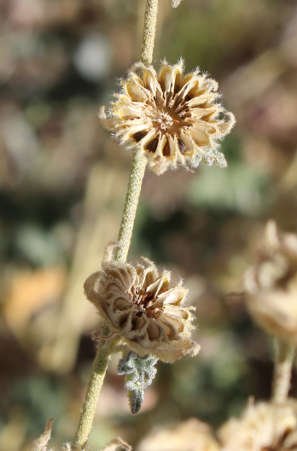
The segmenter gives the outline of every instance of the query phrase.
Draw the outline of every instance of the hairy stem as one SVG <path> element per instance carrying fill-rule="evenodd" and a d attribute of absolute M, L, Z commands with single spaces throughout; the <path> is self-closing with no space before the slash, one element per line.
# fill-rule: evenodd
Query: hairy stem
<path fill-rule="evenodd" d="M 146 159 L 139 150 L 134 153 L 134 155 L 128 185 L 124 208 L 118 238 L 119 246 L 115 256 L 115 260 L 122 262 L 126 261 L 131 241 L 135 218 L 143 179 L 146 165 Z"/>
<path fill-rule="evenodd" d="M 130 245 L 139 198 L 146 165 L 146 159 L 141 150 L 137 150 L 134 154 L 128 185 L 124 208 L 120 228 L 118 240 L 119 244 L 118 250 L 115 257 L 117 261 L 125 262 L 126 261 Z M 145 64 L 151 64 L 152 62 L 155 38 L 159 0 L 146 0 L 143 37 L 141 56 L 141 61 Z"/>
<path fill-rule="evenodd" d="M 295 348 L 293 345 L 285 343 L 279 340 L 277 340 L 275 344 L 276 349 L 275 354 L 275 361 L 273 382 L 272 393 L 272 397 L 273 401 L 280 402 L 285 401 L 288 396 L 289 391 L 290 387 L 291 375 L 294 357 L 295 352 Z"/>
<path fill-rule="evenodd" d="M 106 372 L 110 353 L 110 349 L 98 345 L 97 353 L 93 365 L 93 370 L 88 385 L 86 395 L 82 409 L 79 423 L 74 442 L 74 447 L 81 448 L 85 447 L 90 433 L 95 413 L 96 412 L 97 400 L 101 390 Z"/>
<path fill-rule="evenodd" d="M 143 41 L 142 46 L 141 57 L 141 61 L 145 64 L 152 64 L 154 45 L 155 39 L 157 18 L 158 12 L 158 8 L 159 0 L 146 0 L 146 4 L 144 24 Z"/>
<path fill-rule="evenodd" d="M 118 261 L 125 262 L 129 251 L 138 203 L 146 165 L 146 158 L 140 150 L 136 150 L 134 153 L 132 166 L 129 178 L 127 193 L 118 237 L 119 245 L 115 258 Z M 80 417 L 79 423 L 74 442 L 74 447 L 85 449 L 92 426 L 96 410 L 97 402 L 103 383 L 108 363 L 109 356 L 112 352 L 112 346 L 108 349 L 99 345 L 97 351 L 83 406 Z M 151 64 L 152 60 L 156 29 L 158 6 L 159 0 L 146 0 L 146 4 L 144 24 L 143 42 L 142 46 L 141 59 L 144 64 Z"/>

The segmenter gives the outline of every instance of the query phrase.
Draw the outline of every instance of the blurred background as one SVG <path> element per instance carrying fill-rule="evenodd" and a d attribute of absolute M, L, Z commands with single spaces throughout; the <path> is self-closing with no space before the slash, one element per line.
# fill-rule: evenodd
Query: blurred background
<path fill-rule="evenodd" d="M 85 299 L 81 285 L 87 275 L 98 268 L 105 245 L 116 238 L 125 194 L 131 154 L 119 150 L 100 126 L 97 117 L 99 105 L 109 101 L 119 79 L 139 56 L 144 7 L 143 0 L 0 0 L 0 94 L 0 259 L 1 333 L 0 348 L 0 451 L 26 450 L 31 439 L 41 434 L 48 419 L 54 417 L 53 446 L 73 438 L 95 348 L 91 336 L 99 319 L 94 309 Z M 192 173 L 181 170 L 158 177 L 147 171 L 130 257 L 145 255 L 182 275 L 191 292 L 191 301 L 197 306 L 201 352 L 196 359 L 184 359 L 173 365 L 160 364 L 157 378 L 146 394 L 142 412 L 134 417 L 130 416 L 122 378 L 116 375 L 117 358 L 113 360 L 98 406 L 96 422 L 90 441 L 90 449 L 98 449 L 119 434 L 134 446 L 156 425 L 164 425 L 195 417 L 216 426 L 241 410 L 249 396 L 269 398 L 272 369 L 270 340 L 252 324 L 242 301 L 242 277 L 262 239 L 263 229 L 267 218 L 275 218 L 281 227 L 294 232 L 297 228 L 297 7 L 295 0 L 225 0 L 184 0 L 178 9 L 172 9 L 169 0 L 161 0 L 158 36 L 155 55 L 156 64 L 165 57 L 171 64 L 184 57 L 187 71 L 198 65 L 219 81 L 225 107 L 236 114 L 238 124 L 222 146 L 230 166 L 226 169 L 202 167 Z"/>

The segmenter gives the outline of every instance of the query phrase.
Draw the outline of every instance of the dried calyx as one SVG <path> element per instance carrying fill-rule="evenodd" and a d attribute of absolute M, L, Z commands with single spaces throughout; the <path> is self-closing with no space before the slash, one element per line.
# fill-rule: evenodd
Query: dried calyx
<path fill-rule="evenodd" d="M 135 266 L 128 263 L 120 263 L 113 260 L 105 261 L 102 266 L 102 270 L 91 275 L 85 283 L 85 292 L 88 299 L 96 305 L 102 317 L 114 333 L 121 337 L 122 342 L 141 357 L 151 354 L 165 362 L 172 362 L 186 355 L 195 356 L 199 351 L 199 346 L 192 337 L 194 320 L 193 307 L 187 307 L 183 305 L 188 291 L 183 286 L 181 281 L 176 285 L 170 285 L 171 275 L 169 271 L 164 271 L 160 274 L 154 263 L 147 259 L 143 258 Z"/>
<path fill-rule="evenodd" d="M 142 149 L 148 160 L 150 168 L 157 174 L 162 174 L 168 169 L 183 166 L 189 169 L 196 167 L 203 161 L 210 165 L 215 163 L 222 167 L 227 165 L 224 155 L 218 149 L 220 140 L 229 133 L 235 122 L 233 114 L 225 110 L 221 104 L 217 102 L 219 97 L 217 82 L 201 73 L 198 69 L 191 73 L 185 75 L 182 59 L 178 64 L 172 66 L 163 61 L 158 75 L 152 66 L 146 66 L 141 63 L 136 64 L 129 73 L 127 79 L 121 81 L 122 91 L 114 95 L 116 99 L 108 109 L 102 108 L 99 115 L 105 127 L 126 147 Z"/>

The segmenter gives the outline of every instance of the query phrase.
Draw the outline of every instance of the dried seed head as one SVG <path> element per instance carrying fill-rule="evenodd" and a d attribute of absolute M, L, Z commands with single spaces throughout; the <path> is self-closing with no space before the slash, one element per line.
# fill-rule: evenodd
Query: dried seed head
<path fill-rule="evenodd" d="M 183 64 L 181 60 L 178 64 L 171 66 L 164 61 L 158 74 L 152 66 L 148 67 L 139 62 L 129 73 L 127 79 L 121 82 L 122 90 L 119 94 L 115 94 L 116 99 L 111 105 L 107 113 L 103 107 L 99 116 L 106 128 L 110 130 L 121 143 L 129 147 L 142 149 L 148 160 L 151 169 L 157 174 L 163 174 L 167 169 L 182 166 L 189 168 L 196 168 L 202 160 L 211 165 L 215 163 L 222 167 L 227 165 L 224 155 L 218 151 L 218 141 L 230 132 L 235 122 L 233 114 L 226 111 L 217 101 L 219 96 L 217 92 L 218 86 L 217 82 L 197 70 L 184 76 L 183 69 Z"/>
<path fill-rule="evenodd" d="M 193 323 L 194 318 L 193 307 L 186 307 L 182 306 L 187 293 L 181 282 L 176 286 L 170 286 L 170 272 L 165 271 L 160 275 L 157 268 L 150 260 L 142 258 L 142 262 L 134 266 L 128 263 L 119 263 L 114 261 L 104 262 L 102 266 L 102 270 L 91 275 L 86 281 L 84 287 L 87 298 L 94 303 L 102 316 L 114 332 L 120 335 L 129 348 L 142 357 L 151 354 L 166 362 L 172 362 L 186 355 L 195 356 L 199 351 L 199 345 L 192 339 Z"/>
<path fill-rule="evenodd" d="M 231 419 L 220 429 L 219 436 L 223 444 L 222 451 L 282 451 L 297 450 L 297 402 L 292 400 L 282 404 L 276 404 L 261 402 L 257 404 L 250 404 L 245 410 L 239 419 Z"/>
<path fill-rule="evenodd" d="M 141 441 L 136 451 L 207 451 L 219 451 L 219 446 L 212 434 L 210 427 L 206 424 L 194 418 L 187 421 L 180 423 L 175 426 L 167 428 L 163 428 L 159 430 L 155 430 Z"/>
<path fill-rule="evenodd" d="M 278 232 L 275 222 L 271 221 L 266 225 L 265 242 L 264 248 L 259 254 L 257 263 L 248 270 L 245 276 L 245 285 L 247 293 L 246 299 L 248 308 L 255 321 L 269 333 L 274 335 L 286 341 L 292 341 L 297 343 L 297 235 Z"/>

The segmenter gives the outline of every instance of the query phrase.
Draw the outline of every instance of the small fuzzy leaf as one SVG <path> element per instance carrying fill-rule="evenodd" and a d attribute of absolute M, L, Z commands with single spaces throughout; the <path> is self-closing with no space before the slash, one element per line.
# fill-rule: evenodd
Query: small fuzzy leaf
<path fill-rule="evenodd" d="M 118 367 L 118 375 L 125 375 L 125 384 L 128 394 L 129 401 L 132 414 L 138 413 L 141 407 L 144 397 L 144 391 L 152 382 L 157 372 L 155 365 L 159 359 L 150 355 L 142 358 L 133 352 L 129 352 L 126 357 L 120 360 Z"/>

